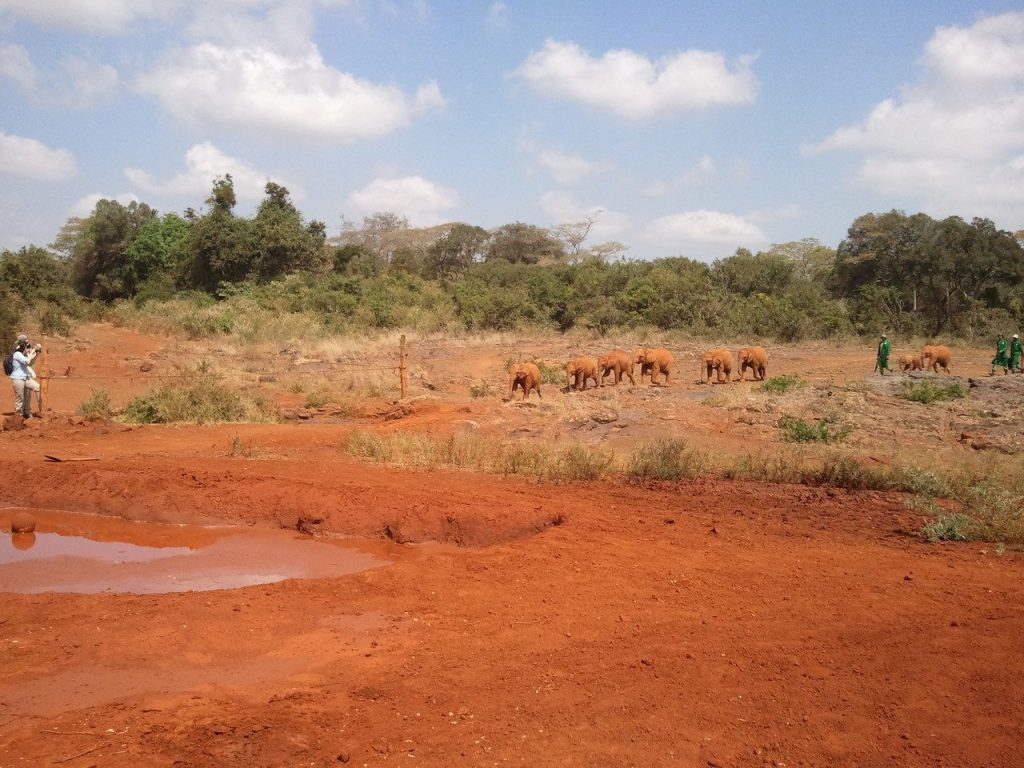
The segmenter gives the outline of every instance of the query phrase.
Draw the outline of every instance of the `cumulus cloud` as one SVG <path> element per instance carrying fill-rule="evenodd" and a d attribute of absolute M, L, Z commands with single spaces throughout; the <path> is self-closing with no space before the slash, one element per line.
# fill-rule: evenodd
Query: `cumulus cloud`
<path fill-rule="evenodd" d="M 520 139 L 520 148 L 532 157 L 535 163 L 548 173 L 560 184 L 573 184 L 587 177 L 609 171 L 613 166 L 608 160 L 590 160 L 576 153 L 556 147 L 543 145 L 527 137 Z"/>
<path fill-rule="evenodd" d="M 94 211 L 96 205 L 101 199 L 114 200 L 126 206 L 133 202 L 139 202 L 138 197 L 134 193 L 126 192 L 114 195 L 95 193 L 89 194 L 77 201 L 72 207 L 68 215 L 73 217 L 84 218 L 89 217 Z"/>
<path fill-rule="evenodd" d="M 371 83 L 327 66 L 314 45 L 301 56 L 286 55 L 263 47 L 223 47 L 207 42 L 169 53 L 157 67 L 137 79 L 139 92 L 155 98 L 168 113 L 185 123 L 197 126 L 218 125 L 285 136 L 341 141 L 351 141 L 381 137 L 407 125 L 415 117 L 446 104 L 436 83 L 424 83 L 412 97 L 395 86 Z"/>
<path fill-rule="evenodd" d="M 1018 226 L 1024 213 L 1024 187 L 1019 182 L 1018 164 L 1024 153 L 1024 13 L 1016 12 L 981 19 L 970 27 L 938 27 L 920 60 L 922 80 L 877 104 L 860 123 L 839 128 L 823 141 L 804 147 L 807 154 L 839 150 L 855 152 L 864 157 L 856 179 L 876 191 L 905 197 L 935 215 L 979 215 L 1010 219 L 1009 225 Z"/>
<path fill-rule="evenodd" d="M 747 246 L 755 246 L 766 242 L 767 238 L 758 226 L 740 215 L 717 211 L 700 209 L 661 217 L 650 222 L 645 233 L 648 240 L 664 247 L 682 247 L 698 245 L 717 244 L 734 247 Z"/>
<path fill-rule="evenodd" d="M 22 88 L 28 91 L 34 90 L 36 85 L 37 72 L 25 48 L 16 44 L 0 44 L 0 76 L 9 78 Z"/>
<path fill-rule="evenodd" d="M 460 203 L 456 191 L 437 185 L 419 175 L 393 178 L 377 178 L 364 188 L 352 192 L 347 199 L 347 206 L 360 215 L 368 215 L 375 212 L 388 211 L 406 217 L 413 226 L 431 226 L 444 222 L 444 212 L 454 209 Z"/>
<path fill-rule="evenodd" d="M 231 174 L 237 199 L 250 200 L 260 199 L 264 194 L 265 186 L 271 175 L 255 168 L 243 161 L 225 154 L 212 143 L 207 142 L 192 146 L 185 155 L 185 169 L 176 175 L 163 181 L 159 181 L 146 171 L 130 167 L 125 169 L 125 175 L 135 188 L 145 194 L 176 197 L 205 197 L 211 190 L 214 179 Z M 303 197 L 302 191 L 282 179 L 273 179 L 288 188 L 294 199 L 299 200 Z"/>
<path fill-rule="evenodd" d="M 721 53 L 696 50 L 685 51 L 654 61 L 633 51 L 622 49 L 609 51 L 599 58 L 593 57 L 574 43 L 548 39 L 542 50 L 530 54 L 526 60 L 513 74 L 527 82 L 536 92 L 549 97 L 572 100 L 634 120 L 641 120 L 667 113 L 698 110 L 721 105 L 740 105 L 752 103 L 756 97 L 758 82 L 751 69 L 753 57 L 743 56 L 730 64 Z"/>
<path fill-rule="evenodd" d="M 620 237 L 630 229 L 630 217 L 626 214 L 610 210 L 600 205 L 583 205 L 572 195 L 563 191 L 550 191 L 543 195 L 540 201 L 541 206 L 553 225 L 571 224 L 589 219 L 594 220 L 588 238 L 591 243 Z"/>
<path fill-rule="evenodd" d="M 67 0 L 0 0 L 0 11 L 43 26 L 52 26 L 91 34 L 106 35 L 124 34 L 132 23 L 140 19 L 159 17 L 167 18 L 182 4 L 180 0 L 75 0 L 71 3 Z"/>
<path fill-rule="evenodd" d="M 73 154 L 68 150 L 51 148 L 37 140 L 0 132 L 0 174 L 9 174 L 33 180 L 52 181 L 64 181 L 73 177 L 77 171 L 77 164 Z"/>

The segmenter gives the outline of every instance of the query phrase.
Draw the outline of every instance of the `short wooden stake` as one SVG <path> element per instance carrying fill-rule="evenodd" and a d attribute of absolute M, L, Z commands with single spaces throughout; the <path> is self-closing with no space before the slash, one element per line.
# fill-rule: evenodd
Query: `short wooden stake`
<path fill-rule="evenodd" d="M 405 400 L 408 396 L 408 366 L 406 342 L 406 338 L 404 334 L 400 338 L 400 365 L 399 369 L 400 375 L 401 400 Z"/>

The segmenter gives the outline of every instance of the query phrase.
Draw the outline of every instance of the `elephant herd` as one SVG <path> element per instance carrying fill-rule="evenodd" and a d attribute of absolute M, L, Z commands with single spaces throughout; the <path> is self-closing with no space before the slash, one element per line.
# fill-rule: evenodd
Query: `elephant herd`
<path fill-rule="evenodd" d="M 588 382 L 592 380 L 595 387 L 605 386 L 605 379 L 611 374 L 613 384 L 618 385 L 625 376 L 633 386 L 637 383 L 634 374 L 636 366 L 640 365 L 640 382 L 648 375 L 652 385 L 659 385 L 663 376 L 665 385 L 670 384 L 673 367 L 673 357 L 669 349 L 642 347 L 631 354 L 622 350 L 613 350 L 597 358 L 582 355 L 568 363 L 565 368 L 567 389 L 579 391 L 586 391 Z M 535 363 L 516 363 L 509 370 L 509 400 L 514 396 L 516 389 L 521 389 L 526 400 L 533 390 L 541 397 L 541 371 Z M 709 382 L 713 370 L 719 382 L 732 380 L 733 360 L 732 352 L 724 347 L 707 351 L 702 360 L 701 371 L 706 372 Z M 747 368 L 751 369 L 755 380 L 764 380 L 767 362 L 767 352 L 761 347 L 747 347 L 740 349 L 737 358 L 739 365 L 739 380 L 743 380 Z"/>
<path fill-rule="evenodd" d="M 918 355 L 909 354 L 900 356 L 897 361 L 902 372 L 922 370 L 931 370 L 937 374 L 940 366 L 946 374 L 950 374 L 951 354 L 949 347 L 942 345 L 926 345 Z"/>

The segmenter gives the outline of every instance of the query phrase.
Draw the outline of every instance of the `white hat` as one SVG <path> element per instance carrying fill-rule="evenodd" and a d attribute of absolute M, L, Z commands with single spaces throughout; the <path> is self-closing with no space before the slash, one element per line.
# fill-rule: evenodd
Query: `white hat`
<path fill-rule="evenodd" d="M 29 339 L 28 339 L 27 335 L 23 334 L 19 334 L 17 337 L 17 343 L 26 342 L 28 342 Z"/>
<path fill-rule="evenodd" d="M 1012 338 L 1019 338 L 1019 335 L 1017 334 L 1013 334 Z"/>

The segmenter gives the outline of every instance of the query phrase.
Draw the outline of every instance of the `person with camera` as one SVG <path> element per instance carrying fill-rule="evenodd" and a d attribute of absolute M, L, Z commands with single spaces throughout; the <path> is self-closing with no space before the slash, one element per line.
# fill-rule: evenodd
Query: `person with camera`
<path fill-rule="evenodd" d="M 13 369 L 10 375 L 14 391 L 15 405 L 15 415 L 20 414 L 26 419 L 31 418 L 31 395 L 33 391 L 40 392 L 40 386 L 31 365 L 41 349 L 41 345 L 31 345 L 27 337 L 23 334 L 17 337 L 16 349 L 13 355 Z"/>

